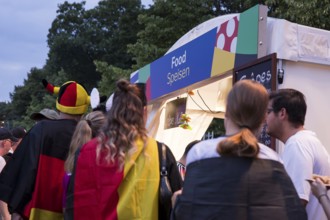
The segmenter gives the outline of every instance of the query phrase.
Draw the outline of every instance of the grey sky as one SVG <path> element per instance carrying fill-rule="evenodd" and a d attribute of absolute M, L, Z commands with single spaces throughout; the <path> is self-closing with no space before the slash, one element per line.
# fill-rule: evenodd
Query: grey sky
<path fill-rule="evenodd" d="M 15 85 L 23 85 L 24 79 L 27 79 L 27 74 L 33 67 L 42 68 L 47 58 L 48 49 L 47 44 L 47 34 L 52 22 L 56 16 L 57 5 L 64 2 L 64 0 L 0 0 L 0 102 L 10 101 L 9 93 L 13 93 Z M 86 0 L 86 9 L 94 8 L 99 0 Z M 152 4 L 152 0 L 142 0 L 142 4 L 147 5 Z M 69 0 L 69 2 L 74 2 L 73 0 Z"/>

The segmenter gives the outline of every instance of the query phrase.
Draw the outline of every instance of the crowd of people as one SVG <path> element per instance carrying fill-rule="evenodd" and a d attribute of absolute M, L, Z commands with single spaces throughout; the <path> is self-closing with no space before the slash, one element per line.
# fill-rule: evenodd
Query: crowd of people
<path fill-rule="evenodd" d="M 48 91 L 58 95 L 56 102 L 57 111 L 45 108 L 29 117 L 37 123 L 27 132 L 21 126 L 10 130 L 0 127 L 0 212 L 2 220 L 98 219 L 102 220 L 133 219 L 139 220 L 170 219 L 184 220 L 203 219 L 256 219 L 321 220 L 330 219 L 330 201 L 328 195 L 330 179 L 330 155 L 314 133 L 304 128 L 305 117 L 307 109 L 305 98 L 301 92 L 293 89 L 281 89 L 269 93 L 261 84 L 250 80 L 243 80 L 236 83 L 228 94 L 226 105 L 225 122 L 225 136 L 203 141 L 195 140 L 188 144 L 181 158 L 176 160 L 169 147 L 149 136 L 145 124 L 147 117 L 147 101 L 143 83 L 133 84 L 123 79 L 116 82 L 116 89 L 107 102 L 107 106 L 103 108 L 98 107 L 89 111 L 91 98 L 83 86 L 71 80 L 58 87 L 43 80 L 43 84 Z M 280 155 L 272 149 L 258 142 L 257 138 L 264 123 L 267 123 L 267 132 L 285 144 L 284 152 Z M 164 190 L 169 191 L 173 197 L 165 197 Z"/>

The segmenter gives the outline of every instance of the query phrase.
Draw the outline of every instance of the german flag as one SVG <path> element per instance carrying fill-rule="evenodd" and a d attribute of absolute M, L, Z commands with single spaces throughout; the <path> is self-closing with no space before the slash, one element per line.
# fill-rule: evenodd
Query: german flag
<path fill-rule="evenodd" d="M 64 162 L 67 156 L 72 135 L 74 131 L 77 122 L 73 120 L 45 120 L 36 124 L 25 136 L 15 152 L 12 159 L 7 165 L 0 176 L 0 199 L 8 203 L 9 212 L 16 212 L 22 215 L 26 219 L 45 219 L 49 220 L 58 219 L 63 219 L 62 199 L 63 189 L 62 182 L 64 174 Z"/>
<path fill-rule="evenodd" d="M 69 184 L 67 200 L 67 206 L 65 214 L 66 218 L 71 219 L 88 220 L 92 219 L 109 220 L 133 219 L 138 220 L 158 219 L 158 204 L 159 182 L 160 178 L 159 167 L 158 150 L 156 141 L 149 137 L 145 147 L 147 148 L 143 149 L 144 144 L 142 140 L 137 140 L 135 152 L 133 152 L 131 156 L 127 156 L 125 160 L 124 168 L 120 170 L 118 166 L 118 161 L 112 164 L 97 162 L 96 158 L 97 138 L 83 146 L 76 161 L 75 171 Z M 100 157 L 102 162 L 105 155 L 101 153 Z"/>

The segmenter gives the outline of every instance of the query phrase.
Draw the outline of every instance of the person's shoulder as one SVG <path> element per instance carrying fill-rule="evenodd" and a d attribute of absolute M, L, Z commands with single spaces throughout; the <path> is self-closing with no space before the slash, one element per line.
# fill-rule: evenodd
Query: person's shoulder
<path fill-rule="evenodd" d="M 44 122 L 45 123 L 57 125 L 65 125 L 76 126 L 78 122 L 78 121 L 71 119 L 60 119 L 56 120 L 43 120 Z"/>
<path fill-rule="evenodd" d="M 96 150 L 96 149 L 99 144 L 98 137 L 96 137 L 92 139 L 86 143 L 81 147 L 80 153 L 94 151 L 92 150 Z"/>
<path fill-rule="evenodd" d="M 316 136 L 315 132 L 314 132 L 310 130 L 302 129 L 304 130 L 300 130 L 296 132 L 296 133 L 289 137 L 288 141 L 299 139 L 303 139 L 312 138 L 310 137 L 316 138 Z"/>
<path fill-rule="evenodd" d="M 259 144 L 259 151 L 258 158 L 263 159 L 267 159 L 277 161 L 283 163 L 278 154 L 272 149 L 265 145 L 261 143 L 257 143 Z"/>
<path fill-rule="evenodd" d="M 191 150 L 188 152 L 187 159 L 187 165 L 195 161 L 208 158 L 219 157 L 220 155 L 218 154 L 216 150 L 218 143 L 222 141 L 226 137 L 218 137 L 220 138 L 211 139 L 202 141 L 193 146 Z"/>
<path fill-rule="evenodd" d="M 40 121 L 34 125 L 31 129 L 31 130 L 34 129 L 55 129 L 57 128 L 61 129 L 74 127 L 77 125 L 77 121 L 69 119 L 50 120 L 47 119 Z"/>
<path fill-rule="evenodd" d="M 315 132 L 308 130 L 304 130 L 306 129 L 299 131 L 293 135 L 286 141 L 285 146 L 287 148 L 292 148 L 292 146 L 299 146 L 300 148 L 304 148 L 308 149 L 317 146 L 319 147 L 323 145 L 319 139 L 318 138 Z"/>
<path fill-rule="evenodd" d="M 3 156 L 0 156 L 0 164 L 6 164 L 5 160 Z"/>
<path fill-rule="evenodd" d="M 164 144 L 167 148 L 168 146 L 167 145 L 159 141 L 158 141 L 152 137 L 148 136 L 147 139 L 147 144 L 157 144 L 155 145 Z"/>

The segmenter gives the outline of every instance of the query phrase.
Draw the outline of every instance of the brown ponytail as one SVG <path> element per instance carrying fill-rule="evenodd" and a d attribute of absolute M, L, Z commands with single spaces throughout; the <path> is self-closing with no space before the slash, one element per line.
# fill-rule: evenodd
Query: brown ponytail
<path fill-rule="evenodd" d="M 226 118 L 230 119 L 232 123 L 240 129 L 240 131 L 220 142 L 217 147 L 217 152 L 221 155 L 227 155 L 245 157 L 256 157 L 259 152 L 259 145 L 256 136 L 260 129 L 265 119 L 266 111 L 268 103 L 268 93 L 264 86 L 254 81 L 248 80 L 242 80 L 237 82 L 229 93 L 227 98 L 226 113 Z"/>
<path fill-rule="evenodd" d="M 240 132 L 234 135 L 227 138 L 219 143 L 217 147 L 217 152 L 221 155 L 237 156 L 244 157 L 255 157 L 258 155 L 259 151 L 258 141 L 257 140 L 253 133 L 248 129 L 247 128 L 243 128 Z"/>

